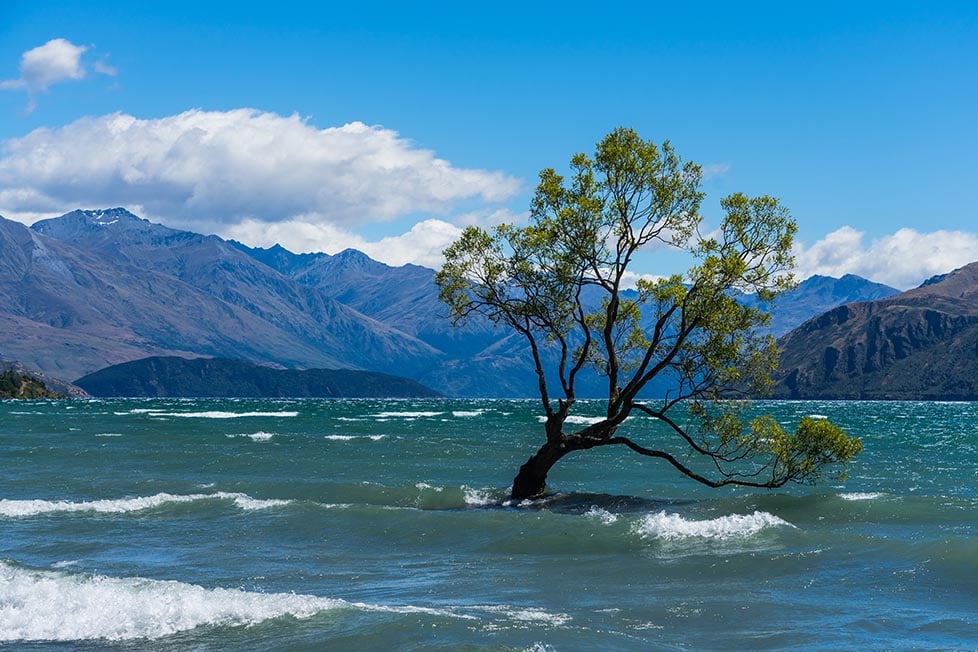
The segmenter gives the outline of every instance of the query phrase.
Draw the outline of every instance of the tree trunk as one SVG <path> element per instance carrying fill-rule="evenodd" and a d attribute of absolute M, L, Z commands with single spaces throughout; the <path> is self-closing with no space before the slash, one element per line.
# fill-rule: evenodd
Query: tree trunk
<path fill-rule="evenodd" d="M 548 441 L 522 466 L 514 480 L 510 499 L 517 500 L 529 499 L 540 495 L 545 491 L 547 474 L 552 467 L 565 455 L 573 450 L 563 441 Z"/>

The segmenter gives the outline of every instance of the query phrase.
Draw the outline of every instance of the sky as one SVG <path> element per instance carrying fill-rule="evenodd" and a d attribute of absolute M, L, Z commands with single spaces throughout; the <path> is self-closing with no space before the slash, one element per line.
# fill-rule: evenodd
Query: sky
<path fill-rule="evenodd" d="M 467 226 L 524 221 L 540 169 L 565 169 L 572 154 L 591 151 L 601 137 L 618 126 L 632 127 L 647 140 L 671 142 L 682 157 L 704 166 L 705 223 L 719 225 L 721 197 L 734 192 L 778 197 L 799 224 L 795 250 L 798 276 L 855 274 L 904 289 L 978 259 L 978 2 L 662 3 L 478 3 L 186 2 L 2 0 L 0 4 L 0 215 L 28 224 L 78 208 L 124 207 L 155 222 L 268 247 L 277 242 L 296 252 L 359 249 L 388 264 L 439 265 L 441 251 Z M 655 251 L 642 259 L 636 273 L 661 275 L 683 272 L 684 259 Z"/>

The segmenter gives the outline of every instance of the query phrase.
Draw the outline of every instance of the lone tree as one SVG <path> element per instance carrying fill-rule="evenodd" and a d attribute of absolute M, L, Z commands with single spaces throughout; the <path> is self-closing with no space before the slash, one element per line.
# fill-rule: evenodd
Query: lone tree
<path fill-rule="evenodd" d="M 827 477 L 843 478 L 847 463 L 862 450 L 861 442 L 827 421 L 802 418 L 794 433 L 787 432 L 770 416 L 746 419 L 746 399 L 765 389 L 778 362 L 773 337 L 757 335 L 754 328 L 766 324 L 771 315 L 734 299 L 737 292 L 752 292 L 765 302 L 793 286 L 791 244 L 797 226 L 777 199 L 733 194 L 720 201 L 725 215 L 719 230 L 701 235 L 701 167 L 681 160 L 667 141 L 660 148 L 630 129 L 618 128 L 600 141 L 592 158 L 582 153 L 571 158 L 572 175 L 567 179 L 548 168 L 541 171 L 527 226 L 501 225 L 490 231 L 471 226 L 445 251 L 446 263 L 435 279 L 456 324 L 479 314 L 520 334 L 528 342 L 545 414 L 545 442 L 518 471 L 512 486 L 512 499 L 529 498 L 544 493 L 548 471 L 568 453 L 605 446 L 623 446 L 641 455 L 664 460 L 684 475 L 710 487 L 729 485 L 775 488 L 790 482 L 812 484 Z M 625 292 L 635 258 L 642 250 L 671 247 L 690 253 L 697 263 L 683 276 L 637 281 L 637 292 Z M 586 368 L 597 372 L 607 383 L 607 411 L 601 420 L 573 432 L 566 428 L 576 402 L 579 381 Z M 643 400 L 643 391 L 655 378 L 668 383 L 665 397 Z M 625 421 L 638 412 L 663 425 L 649 428 L 649 419 Z M 633 432 L 643 422 L 645 432 Z"/>

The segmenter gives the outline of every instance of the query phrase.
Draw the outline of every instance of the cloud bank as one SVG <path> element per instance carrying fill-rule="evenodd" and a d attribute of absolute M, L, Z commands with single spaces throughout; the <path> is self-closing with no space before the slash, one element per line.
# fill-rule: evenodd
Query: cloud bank
<path fill-rule="evenodd" d="M 30 113 L 36 106 L 36 94 L 47 91 L 51 85 L 66 81 L 83 79 L 86 74 L 86 68 L 82 61 L 82 55 L 90 48 L 76 45 L 63 38 L 57 38 L 23 53 L 21 58 L 19 78 L 0 81 L 0 89 L 9 90 L 25 90 L 30 98 L 27 109 Z M 112 76 L 116 75 L 116 70 L 102 61 L 97 61 L 94 65 L 96 72 Z"/>
<path fill-rule="evenodd" d="M 285 116 L 249 109 L 222 111 L 193 110 L 160 119 L 140 119 L 123 113 L 83 118 L 58 129 L 38 129 L 22 137 L 5 141 L 0 161 L 0 210 L 16 215 L 47 214 L 79 207 L 121 205 L 138 208 L 150 217 L 164 218 L 170 223 L 232 225 L 249 220 L 270 223 L 302 221 L 345 227 L 394 219 L 416 213 L 444 214 L 466 200 L 490 205 L 510 198 L 520 190 L 520 180 L 502 173 L 455 167 L 388 129 L 358 122 L 320 130 L 296 115 Z"/>
<path fill-rule="evenodd" d="M 925 233 L 908 228 L 899 229 L 895 233 L 866 241 L 866 233 L 846 225 L 809 246 L 797 244 L 795 250 L 797 276 L 803 279 L 815 274 L 839 277 L 849 272 L 903 290 L 916 286 L 933 275 L 945 273 L 978 260 L 978 235 L 970 232 L 941 230 Z"/>

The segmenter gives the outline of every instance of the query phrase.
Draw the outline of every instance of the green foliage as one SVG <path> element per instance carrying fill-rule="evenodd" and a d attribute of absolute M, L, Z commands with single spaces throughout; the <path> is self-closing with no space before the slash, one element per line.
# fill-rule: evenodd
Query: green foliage
<path fill-rule="evenodd" d="M 23 374 L 11 369 L 0 373 L 0 398 L 36 399 L 41 398 L 63 398 L 60 394 L 48 390 L 46 386 L 27 375 Z"/>
<path fill-rule="evenodd" d="M 543 170 L 530 209 L 530 222 L 524 226 L 502 225 L 490 231 L 471 226 L 445 251 L 446 263 L 436 277 L 441 297 L 457 322 L 478 313 L 521 334 L 530 346 L 547 420 L 548 442 L 570 450 L 621 443 L 638 452 L 669 460 L 677 469 L 707 484 L 781 485 L 789 481 L 809 483 L 823 478 L 825 467 L 845 466 L 861 447 L 830 423 L 803 421 L 791 436 L 770 419 L 745 420 L 740 402 L 727 400 L 764 392 L 776 367 L 777 353 L 773 339 L 754 332 L 771 318 L 763 310 L 741 304 L 733 296 L 738 292 L 754 292 L 767 303 L 793 286 L 791 244 L 797 227 L 777 198 L 736 193 L 720 200 L 725 218 L 708 237 L 701 235 L 701 167 L 682 161 L 667 141 L 660 146 L 640 138 L 634 130 L 619 127 L 598 143 L 593 156 L 575 154 L 567 178 L 548 168 Z M 646 448 L 616 434 L 634 409 L 667 422 L 684 444 L 715 461 L 721 480 L 702 478 L 666 451 Z M 562 431 L 574 403 L 577 374 L 586 368 L 596 370 L 608 383 L 607 419 L 573 434 Z M 682 249 L 697 260 L 685 275 L 637 282 L 637 298 L 622 295 L 637 253 L 652 247 Z M 639 400 L 642 389 L 659 377 L 668 378 L 675 388 L 656 406 Z M 678 404 L 690 405 L 698 434 L 670 419 L 668 412 Z"/>

